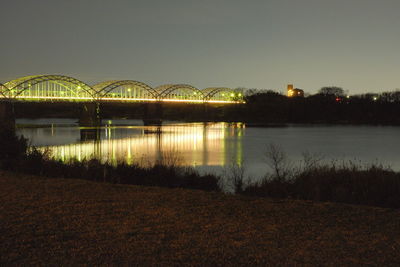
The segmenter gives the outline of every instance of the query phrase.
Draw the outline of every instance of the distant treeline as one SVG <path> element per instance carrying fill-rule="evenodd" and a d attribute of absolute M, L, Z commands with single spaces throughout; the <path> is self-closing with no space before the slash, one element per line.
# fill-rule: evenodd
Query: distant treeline
<path fill-rule="evenodd" d="M 271 124 L 292 123 L 317 123 L 340 124 L 389 124 L 396 125 L 400 124 L 400 91 L 387 92 L 379 94 L 345 95 L 342 89 L 337 87 L 324 87 L 316 94 L 305 97 L 296 97 L 290 98 L 285 95 L 270 90 L 262 91 L 248 91 L 245 97 L 246 104 L 234 105 L 162 103 L 162 118 L 166 120 L 197 121 L 239 121 L 251 123 Z M 57 102 L 53 103 L 37 102 L 15 102 L 15 112 L 17 117 L 47 117 L 78 118 L 82 107 L 82 103 L 67 103 Z M 145 115 L 145 110 L 154 103 L 147 104 L 143 103 L 101 103 L 101 117 L 106 118 L 118 118 L 143 119 Z"/>
<path fill-rule="evenodd" d="M 322 93 L 325 91 L 321 89 L 320 93 L 304 97 L 289 98 L 286 96 L 272 91 L 260 92 L 248 95 L 246 98 L 247 103 L 243 111 L 244 121 L 251 122 L 278 123 L 327 123 L 338 124 L 342 123 L 355 124 L 400 124 L 400 91 L 388 92 L 380 94 L 368 94 L 348 96 L 342 93 L 338 94 Z"/>

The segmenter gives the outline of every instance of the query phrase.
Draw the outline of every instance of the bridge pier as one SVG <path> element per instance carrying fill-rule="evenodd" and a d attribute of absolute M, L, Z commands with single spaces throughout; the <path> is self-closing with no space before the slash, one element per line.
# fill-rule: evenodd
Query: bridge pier
<path fill-rule="evenodd" d="M 6 130 L 15 131 L 15 116 L 13 104 L 11 101 L 0 101 L 0 130 L 4 131 Z"/>
<path fill-rule="evenodd" d="M 216 113 L 217 111 L 214 105 L 206 102 L 203 105 L 203 117 L 205 121 L 216 121 L 218 116 L 217 115 Z"/>
<path fill-rule="evenodd" d="M 162 125 L 163 111 L 162 102 L 158 102 L 154 103 L 148 103 L 144 104 L 143 121 L 143 122 L 145 126 L 150 125 Z"/>
<path fill-rule="evenodd" d="M 79 121 L 79 125 L 83 127 L 96 127 L 101 125 L 100 108 L 100 103 L 96 102 L 88 102 L 82 104 L 81 109 Z"/>
<path fill-rule="evenodd" d="M 83 141 L 99 141 L 100 139 L 101 133 L 101 129 L 99 128 L 96 128 L 92 129 L 81 129 L 80 132 L 80 140 Z"/>
<path fill-rule="evenodd" d="M 209 104 L 205 102 L 203 105 L 203 115 L 205 120 L 207 121 L 211 120 L 210 119 Z"/>

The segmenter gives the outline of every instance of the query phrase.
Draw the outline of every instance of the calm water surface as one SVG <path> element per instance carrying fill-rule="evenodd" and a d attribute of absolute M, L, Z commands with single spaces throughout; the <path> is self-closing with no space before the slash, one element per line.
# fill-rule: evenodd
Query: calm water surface
<path fill-rule="evenodd" d="M 110 125 L 96 129 L 86 129 L 78 127 L 76 120 L 68 119 L 49 119 L 31 120 L 21 119 L 16 121 L 20 126 L 18 131 L 30 140 L 32 144 L 41 148 L 49 148 L 53 156 L 59 159 L 66 160 L 73 158 L 80 160 L 95 157 L 104 161 L 117 162 L 124 161 L 130 163 L 144 163 L 153 162 L 165 155 L 173 154 L 178 156 L 180 164 L 192 166 L 202 172 L 220 173 L 228 166 L 233 163 L 244 164 L 248 175 L 256 179 L 263 176 L 269 169 L 264 155 L 269 144 L 275 144 L 281 146 L 292 162 L 297 163 L 301 158 L 302 152 L 306 151 L 323 155 L 325 160 L 339 159 L 356 160 L 366 163 L 382 163 L 400 171 L 400 127 L 358 126 L 294 126 L 270 128 L 248 127 L 241 123 L 187 123 L 165 122 L 162 127 L 150 126 L 143 126 L 142 121 L 130 120 L 122 120 L 104 121 Z"/>

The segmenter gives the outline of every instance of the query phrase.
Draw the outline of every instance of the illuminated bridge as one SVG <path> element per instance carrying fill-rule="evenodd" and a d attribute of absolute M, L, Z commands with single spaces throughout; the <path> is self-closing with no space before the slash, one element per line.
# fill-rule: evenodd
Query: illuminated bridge
<path fill-rule="evenodd" d="M 142 82 L 131 80 L 114 80 L 102 82 L 91 86 L 77 79 L 71 77 L 60 75 L 36 75 L 23 77 L 12 80 L 0 85 L 0 98 L 8 100 L 29 101 L 67 101 L 98 102 L 109 102 L 113 101 L 126 102 L 172 102 L 195 103 L 209 103 L 232 104 L 243 103 L 243 93 L 229 88 L 219 87 L 206 88 L 201 90 L 186 84 L 170 84 L 159 86 L 154 88 Z"/>

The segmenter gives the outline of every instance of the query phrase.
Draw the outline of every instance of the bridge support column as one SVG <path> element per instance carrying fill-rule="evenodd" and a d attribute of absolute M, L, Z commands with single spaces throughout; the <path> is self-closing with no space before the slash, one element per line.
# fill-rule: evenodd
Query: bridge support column
<path fill-rule="evenodd" d="M 10 101 L 0 101 L 0 130 L 8 130 L 15 131 L 15 115 L 13 105 L 14 104 Z"/>
<path fill-rule="evenodd" d="M 84 103 L 81 108 L 81 111 L 79 121 L 79 125 L 85 127 L 96 127 L 101 125 L 100 108 L 100 103 L 96 102 L 87 102 L 89 103 Z"/>
<path fill-rule="evenodd" d="M 99 128 L 96 128 L 92 129 L 81 129 L 80 132 L 80 140 L 83 141 L 99 141 L 100 139 L 101 133 L 101 129 Z"/>
<path fill-rule="evenodd" d="M 211 119 L 210 104 L 206 102 L 203 105 L 203 116 L 205 121 L 210 121 Z"/>
<path fill-rule="evenodd" d="M 162 125 L 163 111 L 162 102 L 157 102 L 155 103 L 148 103 L 144 104 L 143 121 L 145 126 L 146 125 Z"/>

